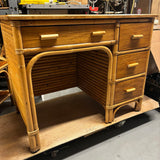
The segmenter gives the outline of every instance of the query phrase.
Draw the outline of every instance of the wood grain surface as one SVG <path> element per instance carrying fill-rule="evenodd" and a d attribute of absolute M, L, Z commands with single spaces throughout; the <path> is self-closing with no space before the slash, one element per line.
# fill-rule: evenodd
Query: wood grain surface
<path fill-rule="evenodd" d="M 26 20 L 39 20 L 56 19 L 127 19 L 144 18 L 153 18 L 157 16 L 158 15 L 146 14 L 140 14 L 142 15 L 135 14 L 117 15 L 119 14 L 115 15 L 110 15 L 106 14 L 102 15 L 93 15 L 79 14 L 75 15 L 77 14 L 72 14 L 66 15 L 68 14 L 64 15 L 66 14 L 61 15 L 57 15 L 53 14 L 55 15 L 10 15 L 0 16 L 0 20 L 22 20 L 23 22 L 24 18 Z"/>
<path fill-rule="evenodd" d="M 120 102 L 129 100 L 130 99 L 141 96 L 144 88 L 143 89 L 144 80 L 145 82 L 145 77 L 140 77 L 136 78 L 120 82 L 116 83 L 115 92 L 114 104 L 120 103 Z M 127 93 L 126 90 L 128 89 L 132 89 L 130 88 L 135 88 L 136 90 L 132 92 Z"/>
<path fill-rule="evenodd" d="M 45 47 L 49 47 L 59 45 L 79 44 L 82 43 L 90 43 L 104 41 L 114 40 L 114 24 L 98 25 L 94 24 L 96 25 L 82 25 L 62 26 L 58 26 L 38 27 L 22 27 L 21 30 L 22 34 L 23 46 L 25 48 Z M 56 39 L 44 40 L 41 40 L 41 35 L 50 35 L 52 34 L 57 34 L 60 36 Z M 95 35 L 97 36 L 92 35 L 93 32 L 97 32 L 95 31 L 104 31 L 106 32 L 102 35 Z"/>
<path fill-rule="evenodd" d="M 127 54 L 121 55 L 118 56 L 117 67 L 117 71 L 116 78 L 118 79 L 123 78 L 128 76 L 132 76 L 136 74 L 144 73 L 146 71 L 147 59 L 149 55 L 149 51 L 142 51 L 144 52 L 139 52 Z M 130 67 L 129 69 L 128 65 L 130 65 L 134 63 L 138 63 L 138 65 L 134 67 Z"/>
<path fill-rule="evenodd" d="M 135 24 L 128 23 L 130 24 L 121 24 L 120 31 L 119 48 L 120 52 L 121 51 L 133 49 L 143 48 L 147 47 L 146 48 L 150 46 L 151 39 L 151 35 L 152 23 L 133 23 Z M 133 34 L 134 35 L 143 35 L 143 38 L 139 39 L 132 39 Z"/>

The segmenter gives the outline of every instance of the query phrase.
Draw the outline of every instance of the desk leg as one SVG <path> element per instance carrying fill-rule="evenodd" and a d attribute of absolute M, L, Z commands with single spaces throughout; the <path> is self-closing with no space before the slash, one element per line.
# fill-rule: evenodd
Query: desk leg
<path fill-rule="evenodd" d="M 31 96 L 29 92 L 29 89 L 30 87 L 27 80 L 26 70 L 24 60 L 24 55 L 20 54 L 16 56 L 18 56 L 18 59 L 20 67 L 18 68 L 20 74 L 18 75 L 22 78 L 19 79 L 19 83 L 17 85 L 19 88 L 19 92 L 15 92 L 18 94 L 19 94 L 17 98 L 21 97 L 21 99 L 17 99 L 22 103 L 19 103 L 19 108 L 21 115 L 25 116 L 24 117 L 24 121 L 26 126 L 29 139 L 30 147 L 30 151 L 33 153 L 37 152 L 40 148 L 39 131 L 37 119 L 36 109 L 34 100 L 34 96 Z M 34 104 L 34 108 L 30 105 L 33 104 Z M 21 105 L 23 105 L 23 109 L 22 107 Z M 20 94 L 21 92 L 21 96 Z M 22 98 L 22 102 L 21 100 Z"/>
<path fill-rule="evenodd" d="M 105 122 L 107 123 L 111 123 L 114 119 L 113 109 L 105 109 Z"/>
<path fill-rule="evenodd" d="M 140 111 L 142 106 L 142 102 L 143 98 L 140 98 L 140 100 L 139 98 L 137 102 L 135 102 L 135 111 Z"/>

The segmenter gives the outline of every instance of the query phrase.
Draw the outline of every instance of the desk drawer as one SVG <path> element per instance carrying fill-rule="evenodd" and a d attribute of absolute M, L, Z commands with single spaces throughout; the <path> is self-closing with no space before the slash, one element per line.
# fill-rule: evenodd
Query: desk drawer
<path fill-rule="evenodd" d="M 143 85 L 145 81 L 145 77 L 139 77 L 137 78 L 136 78 L 120 82 L 118 82 L 116 83 L 115 92 L 114 104 L 120 103 L 121 102 L 126 101 L 128 100 L 142 95 L 144 87 L 143 89 Z"/>
<path fill-rule="evenodd" d="M 150 45 L 151 35 L 152 23 L 131 23 L 129 24 L 121 24 L 120 27 L 120 32 L 119 47 L 119 51 L 134 49 L 149 47 Z"/>
<path fill-rule="evenodd" d="M 146 70 L 146 66 L 148 61 L 149 51 L 144 51 L 142 52 L 132 53 L 123 55 L 119 55 L 118 57 L 117 66 L 117 71 L 116 78 L 118 79 L 126 77 L 135 75 L 136 74 L 144 73 Z"/>
<path fill-rule="evenodd" d="M 114 40 L 114 24 L 103 24 L 101 25 L 82 25 L 62 26 L 53 26 L 33 27 L 22 27 L 21 30 L 23 43 L 23 47 L 25 48 L 44 47 L 49 47 L 59 45 L 79 44 L 80 43 L 90 43 L 103 41 Z"/>

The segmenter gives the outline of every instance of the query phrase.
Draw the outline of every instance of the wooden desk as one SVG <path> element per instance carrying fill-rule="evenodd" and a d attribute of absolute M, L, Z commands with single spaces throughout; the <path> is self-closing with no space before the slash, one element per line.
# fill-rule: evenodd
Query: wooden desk
<path fill-rule="evenodd" d="M 106 15 L 20 15 L 0 16 L 4 43 L 8 65 L 8 70 L 12 88 L 12 92 L 27 129 L 29 138 L 31 151 L 35 152 L 40 149 L 39 131 L 38 126 L 34 95 L 39 95 L 77 86 L 93 98 L 103 106 L 105 110 L 105 123 L 112 122 L 117 111 L 129 102 L 135 102 L 135 110 L 140 111 L 144 91 L 144 87 L 149 55 L 149 53 L 154 16 L 152 15 L 114 15 L 110 16 Z"/>

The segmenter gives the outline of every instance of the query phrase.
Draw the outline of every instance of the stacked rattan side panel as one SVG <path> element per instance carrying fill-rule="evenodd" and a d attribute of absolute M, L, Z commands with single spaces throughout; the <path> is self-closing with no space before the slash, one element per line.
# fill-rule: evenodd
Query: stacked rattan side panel
<path fill-rule="evenodd" d="M 13 30 L 11 25 L 9 24 L 3 24 L 5 23 L 1 24 L 2 31 L 4 43 L 6 56 L 8 64 L 8 69 L 10 77 L 10 83 L 13 83 L 14 85 L 11 84 L 12 86 L 14 97 L 16 100 L 17 106 L 20 111 L 20 112 L 25 123 L 26 123 L 26 111 L 24 98 L 23 94 L 22 90 L 23 91 L 22 85 L 20 85 L 21 81 L 21 77 L 18 75 L 22 74 L 19 72 L 21 72 L 18 66 L 19 66 L 19 59 L 15 52 L 15 48 L 13 36 Z"/>
<path fill-rule="evenodd" d="M 77 56 L 77 73 L 78 86 L 84 91 L 98 102 L 105 107 L 106 103 L 107 88 L 108 70 L 109 59 L 107 54 L 103 51 L 95 50 L 97 51 L 93 51 L 81 53 L 80 52 Z"/>
<path fill-rule="evenodd" d="M 40 146 L 39 141 L 38 128 L 36 124 L 37 124 L 37 118 L 35 121 L 34 117 L 35 118 L 32 114 L 33 110 L 31 111 L 29 98 L 28 91 L 28 90 L 25 65 L 24 60 L 24 55 L 19 52 L 22 48 L 22 42 L 21 38 L 20 27 L 15 25 L 15 23 L 10 23 L 6 22 L 8 23 L 3 23 L 1 24 L 4 43 L 6 54 L 8 65 L 8 71 L 13 94 L 16 101 L 17 106 L 21 114 L 25 124 L 26 125 L 27 133 L 29 137 L 30 148 L 32 152 L 39 150 Z"/>

